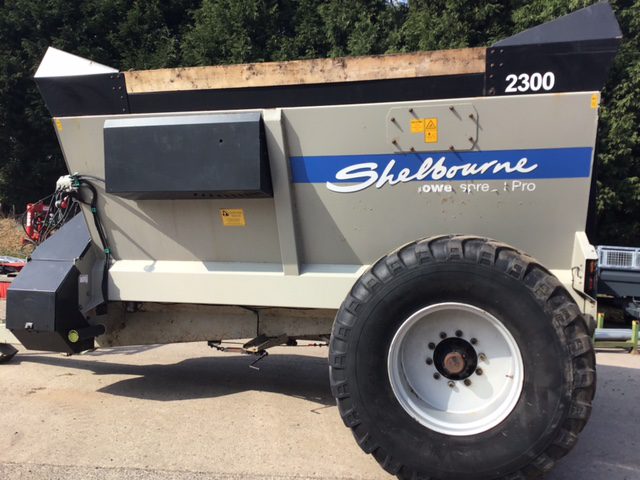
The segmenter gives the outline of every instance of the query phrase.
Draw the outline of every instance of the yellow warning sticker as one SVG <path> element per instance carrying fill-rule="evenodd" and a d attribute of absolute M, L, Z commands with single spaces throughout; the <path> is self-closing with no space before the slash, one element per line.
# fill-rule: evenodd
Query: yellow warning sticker
<path fill-rule="evenodd" d="M 242 227 L 246 226 L 245 218 L 243 209 L 220 209 L 220 213 L 223 225 L 226 226 L 231 226 Z"/>
<path fill-rule="evenodd" d="M 411 133 L 423 133 L 424 131 L 424 119 L 411 119 Z"/>
<path fill-rule="evenodd" d="M 424 121 L 424 139 L 425 143 L 438 143 L 438 122 L 437 118 L 425 118 Z"/>
<path fill-rule="evenodd" d="M 61 120 L 57 118 L 56 120 L 55 118 L 55 124 L 58 131 L 61 132 L 63 131 L 63 126 Z"/>
<path fill-rule="evenodd" d="M 599 95 L 594 93 L 591 97 L 591 108 L 593 109 L 597 109 L 599 105 Z"/>

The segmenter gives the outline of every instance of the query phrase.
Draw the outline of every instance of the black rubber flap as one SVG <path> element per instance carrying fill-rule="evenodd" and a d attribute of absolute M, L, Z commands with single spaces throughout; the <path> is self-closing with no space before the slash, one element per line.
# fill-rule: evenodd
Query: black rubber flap
<path fill-rule="evenodd" d="M 622 33 L 611 7 L 607 2 L 601 2 L 573 12 L 557 19 L 529 29 L 498 42 L 492 47 L 498 47 L 565 42 L 598 40 L 605 39 L 622 38 Z"/>
<path fill-rule="evenodd" d="M 106 191 L 110 193 L 132 199 L 229 198 L 255 198 L 272 196 L 272 188 L 264 132 L 260 113 L 194 115 L 133 118 L 106 121 L 104 129 L 105 169 Z"/>

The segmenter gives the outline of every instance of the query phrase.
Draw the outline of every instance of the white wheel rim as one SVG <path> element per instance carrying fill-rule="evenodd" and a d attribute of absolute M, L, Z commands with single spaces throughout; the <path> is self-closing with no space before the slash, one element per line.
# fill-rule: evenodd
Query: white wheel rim
<path fill-rule="evenodd" d="M 521 354 L 515 339 L 503 324 L 487 311 L 468 304 L 451 302 L 430 305 L 414 313 L 400 326 L 391 343 L 388 358 L 388 372 L 391 385 L 396 398 L 405 411 L 418 422 L 430 429 L 447 435 L 466 436 L 484 432 L 501 423 L 514 409 L 520 397 L 524 378 L 524 368 Z M 453 338 L 464 340 L 474 350 L 477 357 L 477 367 L 463 373 L 467 379 L 451 379 L 452 375 L 448 369 L 439 370 L 435 360 L 442 357 L 441 351 L 449 352 L 452 344 L 460 346 L 464 343 Z M 465 369 L 469 369 L 474 363 L 465 360 Z M 440 333 L 445 333 L 448 337 L 443 341 Z M 456 331 L 462 336 L 456 338 Z M 473 354 L 465 356 L 472 358 Z"/>

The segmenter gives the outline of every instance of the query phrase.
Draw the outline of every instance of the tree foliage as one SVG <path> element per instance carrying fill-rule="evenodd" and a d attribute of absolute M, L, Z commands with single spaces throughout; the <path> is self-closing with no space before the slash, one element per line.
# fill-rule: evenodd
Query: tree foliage
<path fill-rule="evenodd" d="M 122 70 L 248 62 L 277 61 L 301 58 L 371 54 L 482 46 L 590 4 L 588 0 L 476 1 L 452 0 L 217 0 L 84 0 L 80 2 L 57 0 L 0 0 L 0 203 L 22 205 L 48 193 L 56 177 L 64 172 L 64 163 L 47 113 L 32 78 L 46 47 L 53 46 Z M 637 100 L 640 96 L 640 0 L 612 0 L 625 37 L 603 95 L 597 151 L 599 193 L 597 201 L 599 225 L 597 243 L 640 244 L 640 111 Z"/>

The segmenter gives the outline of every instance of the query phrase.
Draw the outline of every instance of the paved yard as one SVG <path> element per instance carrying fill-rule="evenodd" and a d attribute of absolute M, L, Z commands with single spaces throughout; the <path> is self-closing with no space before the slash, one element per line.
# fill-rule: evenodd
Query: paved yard
<path fill-rule="evenodd" d="M 260 364 L 260 372 L 248 368 L 249 357 L 214 352 L 202 343 L 123 349 L 110 349 L 75 357 L 23 351 L 9 364 L 0 365 L 0 478 L 21 480 L 224 479 L 246 478 L 379 479 L 389 478 L 371 458 L 361 452 L 341 422 L 329 390 L 325 348 L 278 348 Z M 549 479 L 614 480 L 640 479 L 640 437 L 638 408 L 640 396 L 640 356 L 609 352 L 599 354 L 599 388 L 594 413 L 574 452 L 554 470 Z"/>

